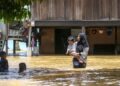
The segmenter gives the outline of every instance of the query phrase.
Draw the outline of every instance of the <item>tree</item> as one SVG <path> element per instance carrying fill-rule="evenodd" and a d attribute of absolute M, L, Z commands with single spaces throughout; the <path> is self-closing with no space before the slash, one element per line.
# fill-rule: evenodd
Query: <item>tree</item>
<path fill-rule="evenodd" d="M 0 0 L 0 19 L 4 21 L 5 22 L 11 22 L 15 20 L 21 20 L 31 15 L 30 8 L 29 8 L 31 3 L 34 1 L 37 1 L 35 0 Z M 42 1 L 44 0 L 40 0 L 38 1 Z"/>
<path fill-rule="evenodd" d="M 9 29 L 9 23 L 17 20 L 18 21 L 19 21 L 27 17 L 30 17 L 31 14 L 30 9 L 30 5 L 33 1 L 37 1 L 35 0 L 0 0 L 0 20 L 3 20 L 7 25 Z M 40 2 L 44 0 L 39 0 Z M 6 45 L 9 45 L 7 43 L 6 41 Z M 7 53 L 7 48 L 6 51 Z"/>

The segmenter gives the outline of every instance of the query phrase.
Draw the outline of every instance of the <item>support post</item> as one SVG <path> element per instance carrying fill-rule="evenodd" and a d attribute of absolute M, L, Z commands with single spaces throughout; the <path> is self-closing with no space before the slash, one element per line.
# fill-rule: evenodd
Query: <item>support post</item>
<path fill-rule="evenodd" d="M 115 27 L 115 55 L 119 54 L 118 53 L 118 44 L 117 31 L 117 27 Z"/>
<path fill-rule="evenodd" d="M 27 56 L 32 56 L 32 52 L 31 43 L 31 35 L 32 27 L 30 25 L 29 29 L 28 40 L 28 45 L 27 52 Z"/>
<path fill-rule="evenodd" d="M 27 57 L 32 56 L 32 52 L 31 39 L 32 31 L 32 27 L 36 26 L 35 25 L 35 22 L 33 21 L 30 22 L 30 20 L 27 24 L 27 25 L 29 28 L 28 41 L 27 56 L 29 56 Z"/>
<path fill-rule="evenodd" d="M 8 55 L 8 34 L 9 26 L 9 22 L 6 27 L 7 31 L 6 29 L 6 39 L 5 37 L 6 41 L 6 46 L 5 50 L 7 55 Z"/>
<path fill-rule="evenodd" d="M 84 26 L 82 26 L 82 33 L 85 33 L 86 31 Z"/>
<path fill-rule="evenodd" d="M 13 40 L 13 55 L 16 55 L 16 40 Z"/>

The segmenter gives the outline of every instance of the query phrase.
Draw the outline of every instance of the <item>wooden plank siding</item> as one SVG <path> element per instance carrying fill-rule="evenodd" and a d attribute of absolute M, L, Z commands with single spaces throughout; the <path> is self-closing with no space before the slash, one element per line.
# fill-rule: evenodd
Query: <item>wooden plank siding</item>
<path fill-rule="evenodd" d="M 41 49 L 41 53 L 44 54 L 54 54 L 55 52 L 55 39 L 54 41 L 55 36 L 54 32 L 55 32 L 53 28 L 49 29 L 51 28 L 43 28 L 42 31 L 43 35 L 41 37 L 41 47 L 40 45 Z"/>
<path fill-rule="evenodd" d="M 117 3 L 117 8 L 115 9 L 118 9 L 118 19 L 120 19 L 120 0 L 117 1 L 118 5 Z"/>
<path fill-rule="evenodd" d="M 111 0 L 111 7 L 110 5 L 111 9 L 110 7 L 111 11 L 110 9 L 111 14 L 110 12 L 111 16 L 110 14 L 111 17 L 111 20 L 116 20 L 118 17 L 118 9 L 119 11 L 118 6 L 119 6 L 118 3 L 119 0 Z"/>
<path fill-rule="evenodd" d="M 120 0 L 43 0 L 43 2 L 41 3 L 37 0 L 37 1 L 32 3 L 31 7 L 32 17 L 35 20 L 119 20 L 120 16 Z"/>
<path fill-rule="evenodd" d="M 41 36 L 41 44 L 40 49 L 42 54 L 52 54 L 56 53 L 56 44 L 59 46 L 60 43 L 57 44 L 56 39 L 57 37 L 56 32 L 57 34 L 60 33 L 55 30 L 59 29 L 62 30 L 64 32 L 66 27 L 72 31 L 69 33 L 73 33 L 73 29 L 77 29 L 78 33 L 76 34 L 78 34 L 81 27 L 85 27 L 86 29 L 87 34 L 90 47 L 89 53 L 91 54 L 98 53 L 110 53 L 112 52 L 114 54 L 116 52 L 115 47 L 119 45 L 119 53 L 120 51 L 120 27 L 120 0 L 43 0 L 42 4 L 41 2 L 40 4 L 39 0 L 36 0 L 36 2 L 33 2 L 31 6 L 32 19 L 35 21 L 35 28 L 40 27 L 42 35 Z M 108 34 L 108 30 L 111 26 L 112 30 L 112 34 L 110 35 Z M 103 32 L 102 34 L 100 31 L 101 29 Z M 61 48 L 64 48 L 62 45 Z"/>

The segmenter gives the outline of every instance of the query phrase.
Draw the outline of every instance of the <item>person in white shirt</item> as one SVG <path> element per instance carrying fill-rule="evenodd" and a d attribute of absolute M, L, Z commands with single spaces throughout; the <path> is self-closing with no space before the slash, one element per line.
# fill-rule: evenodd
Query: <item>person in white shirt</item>
<path fill-rule="evenodd" d="M 73 57 L 73 65 L 77 65 L 76 64 L 78 65 L 73 67 L 76 68 L 74 67 L 79 68 L 85 68 L 86 66 L 86 62 L 89 49 L 89 45 L 87 41 L 87 39 L 85 33 L 79 33 L 77 38 L 77 42 L 75 42 L 75 40 L 73 36 L 69 36 L 68 39 L 68 44 L 70 45 L 68 45 L 66 54 L 72 55 Z"/>
<path fill-rule="evenodd" d="M 77 58 L 79 62 L 81 62 L 79 53 L 76 52 L 76 48 L 77 42 L 75 42 L 75 38 L 73 36 L 69 36 L 68 39 L 68 45 L 66 53 L 67 55 L 71 55 L 75 58 Z"/>

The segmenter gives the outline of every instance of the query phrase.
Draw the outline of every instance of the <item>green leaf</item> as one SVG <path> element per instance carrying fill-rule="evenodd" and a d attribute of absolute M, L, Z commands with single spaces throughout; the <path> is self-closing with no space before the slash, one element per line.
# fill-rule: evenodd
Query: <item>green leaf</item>
<path fill-rule="evenodd" d="M 30 6 L 32 2 L 37 1 L 37 0 L 0 0 L 0 20 L 4 20 L 4 22 L 11 22 L 17 20 L 21 20 L 27 17 L 30 17 L 31 15 L 31 13 L 29 9 L 24 7 L 28 6 L 29 7 Z M 38 0 L 38 1 L 42 2 L 44 0 Z"/>

